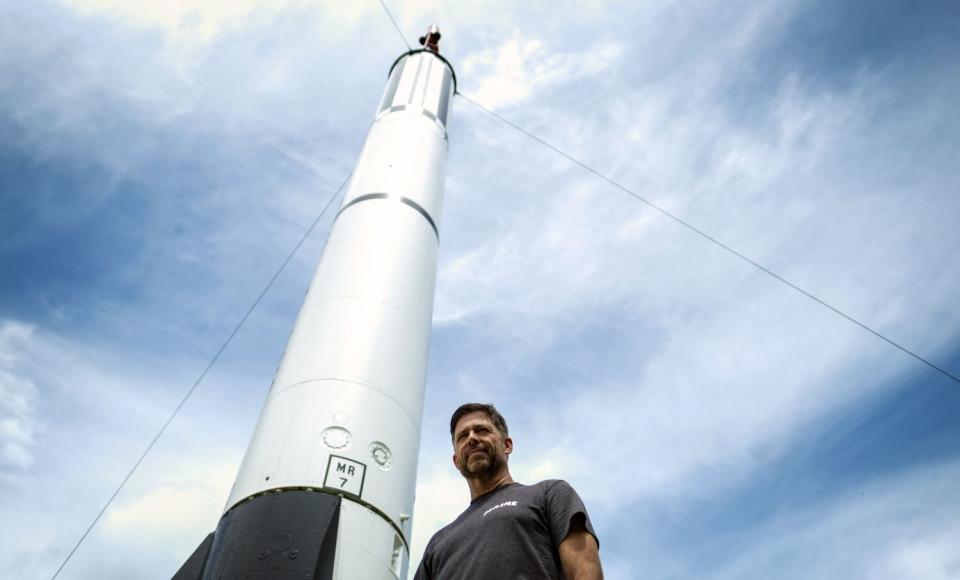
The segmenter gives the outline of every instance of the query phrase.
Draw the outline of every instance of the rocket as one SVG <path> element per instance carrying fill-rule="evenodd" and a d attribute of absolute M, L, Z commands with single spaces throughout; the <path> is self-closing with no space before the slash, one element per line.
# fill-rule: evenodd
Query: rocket
<path fill-rule="evenodd" d="M 389 70 L 387 85 L 313 279 L 301 309 L 219 523 L 177 572 L 173 580 L 397 580 L 407 576 L 424 389 L 434 294 L 450 103 L 456 90 L 455 72 L 438 50 L 439 30 L 432 25 L 419 48 L 400 55 Z"/>

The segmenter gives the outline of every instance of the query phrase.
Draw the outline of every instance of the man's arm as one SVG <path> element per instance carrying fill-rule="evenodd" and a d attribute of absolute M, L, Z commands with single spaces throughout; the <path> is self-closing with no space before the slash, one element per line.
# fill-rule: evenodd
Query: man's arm
<path fill-rule="evenodd" d="M 582 514 L 577 514 L 571 523 L 569 532 L 564 540 L 559 544 L 558 549 L 564 575 L 567 580 L 602 580 L 603 575 L 599 557 L 598 545 L 594 536 L 587 531 L 584 523 Z"/>

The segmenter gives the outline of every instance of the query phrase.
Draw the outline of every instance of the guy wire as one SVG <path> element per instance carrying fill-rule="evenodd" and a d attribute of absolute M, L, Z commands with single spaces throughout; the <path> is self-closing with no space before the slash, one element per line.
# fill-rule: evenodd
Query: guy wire
<path fill-rule="evenodd" d="M 797 292 L 824 307 L 927 366 L 960 384 L 960 377 L 937 365 L 841 310 L 733 248 L 653 202 L 640 195 L 580 160 L 479 103 L 461 92 L 457 92 L 458 95 L 476 107 L 589 172 L 689 230 L 756 268 Z"/>
<path fill-rule="evenodd" d="M 308 238 L 350 179 L 351 173 L 344 180 L 322 209 L 318 215 L 278 268 L 214 355 L 156 434 L 123 479 L 60 565 L 51 578 L 55 580 L 82 543 L 98 522 L 163 434 L 174 418 L 184 406 L 188 400 L 240 330 L 243 325 L 258 305 L 300 248 Z"/>

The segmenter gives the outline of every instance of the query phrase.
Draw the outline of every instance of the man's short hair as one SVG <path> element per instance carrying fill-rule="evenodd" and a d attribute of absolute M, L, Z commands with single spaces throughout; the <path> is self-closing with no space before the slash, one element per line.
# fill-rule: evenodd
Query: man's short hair
<path fill-rule="evenodd" d="M 484 412 L 504 438 L 509 435 L 507 425 L 504 418 L 492 404 L 474 403 L 466 403 L 457 408 L 452 415 L 450 423 L 450 430 L 451 438 L 453 438 L 456 425 L 460 418 L 468 414 L 475 412 Z"/>

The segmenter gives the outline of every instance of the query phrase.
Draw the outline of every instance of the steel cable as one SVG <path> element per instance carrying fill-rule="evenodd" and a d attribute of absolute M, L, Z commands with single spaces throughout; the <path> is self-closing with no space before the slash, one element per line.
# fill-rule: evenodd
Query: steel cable
<path fill-rule="evenodd" d="M 954 374 L 913 351 L 801 287 L 688 222 L 616 181 L 587 164 L 474 100 L 459 91 L 457 94 L 480 110 L 485 112 L 557 154 L 563 157 L 682 226 L 763 272 L 781 283 L 831 311 L 934 370 L 960 384 L 960 378 Z"/>
<path fill-rule="evenodd" d="M 60 565 L 51 578 L 55 580 L 60 573 L 124 487 L 163 434 L 172 421 L 196 390 L 211 369 L 235 337 L 244 324 L 300 248 L 305 242 L 349 181 L 351 173 L 349 174 L 328 201 L 300 239 L 292 249 L 214 355 L 156 434 L 123 479 Z"/>

